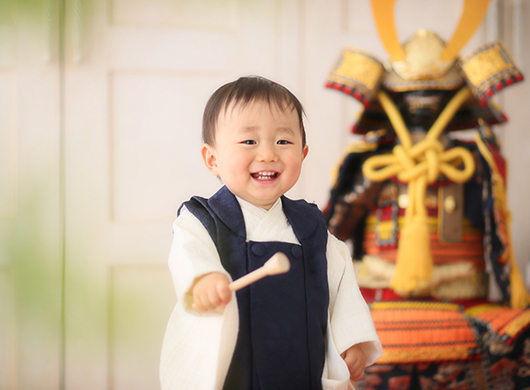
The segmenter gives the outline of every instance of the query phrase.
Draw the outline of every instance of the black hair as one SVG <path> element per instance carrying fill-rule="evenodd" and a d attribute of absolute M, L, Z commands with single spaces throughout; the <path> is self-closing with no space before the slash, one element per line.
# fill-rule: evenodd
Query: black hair
<path fill-rule="evenodd" d="M 218 117 L 222 109 L 226 111 L 231 103 L 235 105 L 240 104 L 244 106 L 255 101 L 261 101 L 266 102 L 270 105 L 274 102 L 278 108 L 283 112 L 286 110 L 296 110 L 300 124 L 300 128 L 302 135 L 302 145 L 306 146 L 306 136 L 303 121 L 304 110 L 302 105 L 298 99 L 286 88 L 281 85 L 263 77 L 257 76 L 247 76 L 226 84 L 222 86 L 213 93 L 206 105 L 203 116 L 203 127 L 202 131 L 203 141 L 211 146 L 215 146 L 215 134 Z"/>

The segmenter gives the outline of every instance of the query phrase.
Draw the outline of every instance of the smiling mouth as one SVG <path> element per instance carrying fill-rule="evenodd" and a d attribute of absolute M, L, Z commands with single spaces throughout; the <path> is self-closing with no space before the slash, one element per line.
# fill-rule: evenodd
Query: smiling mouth
<path fill-rule="evenodd" d="M 266 171 L 259 171 L 261 172 L 252 173 L 251 175 L 254 179 L 261 180 L 271 180 L 276 179 L 279 175 L 279 173 L 278 172 Z"/>

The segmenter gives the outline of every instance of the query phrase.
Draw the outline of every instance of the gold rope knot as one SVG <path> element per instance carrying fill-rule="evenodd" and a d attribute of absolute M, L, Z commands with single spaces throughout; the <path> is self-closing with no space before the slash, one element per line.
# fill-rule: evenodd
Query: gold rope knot
<path fill-rule="evenodd" d="M 368 159 L 363 166 L 363 174 L 369 179 L 373 181 L 383 181 L 395 176 L 402 182 L 409 183 L 417 179 L 421 176 L 425 176 L 426 182 L 429 184 L 435 183 L 438 178 L 440 173 L 443 173 L 446 177 L 454 182 L 463 183 L 467 181 L 473 174 L 475 167 L 472 154 L 466 149 L 462 147 L 456 147 L 445 151 L 440 141 L 426 138 L 413 146 L 408 150 L 401 145 L 396 145 L 393 150 L 392 154 L 386 155 L 374 156 Z M 464 165 L 462 169 L 457 168 L 460 164 Z"/>

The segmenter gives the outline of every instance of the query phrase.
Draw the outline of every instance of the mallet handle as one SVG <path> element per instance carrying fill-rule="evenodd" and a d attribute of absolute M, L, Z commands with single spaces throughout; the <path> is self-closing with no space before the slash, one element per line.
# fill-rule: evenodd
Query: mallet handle
<path fill-rule="evenodd" d="M 266 276 L 284 273 L 290 269 L 290 264 L 288 259 L 286 255 L 280 252 L 277 252 L 261 267 L 251 272 L 244 276 L 229 284 L 229 289 L 232 291 L 236 291 L 249 285 Z"/>

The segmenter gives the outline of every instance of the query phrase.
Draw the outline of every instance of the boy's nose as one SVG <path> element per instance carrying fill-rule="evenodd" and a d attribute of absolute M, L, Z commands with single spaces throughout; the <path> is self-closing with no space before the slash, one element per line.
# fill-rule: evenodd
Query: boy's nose
<path fill-rule="evenodd" d="M 271 162 L 277 161 L 278 157 L 274 147 L 269 146 L 265 145 L 262 145 L 259 149 L 257 157 L 258 161 L 267 162 L 273 161 Z"/>

